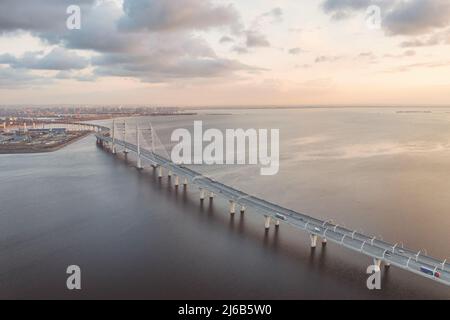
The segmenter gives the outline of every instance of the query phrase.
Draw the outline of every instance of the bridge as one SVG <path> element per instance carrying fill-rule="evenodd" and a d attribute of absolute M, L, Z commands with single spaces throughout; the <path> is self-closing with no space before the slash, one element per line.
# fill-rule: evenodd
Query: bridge
<path fill-rule="evenodd" d="M 268 231 L 273 223 L 277 228 L 283 223 L 306 232 L 310 235 L 311 247 L 315 248 L 320 240 L 323 246 L 329 241 L 358 253 L 365 255 L 373 259 L 373 264 L 380 269 L 383 264 L 387 268 L 391 265 L 445 285 L 450 286 L 450 265 L 446 260 L 442 261 L 429 256 L 423 251 L 416 251 L 406 248 L 401 245 L 387 242 L 344 227 L 329 221 L 320 220 L 309 215 L 292 210 L 249 194 L 208 177 L 182 165 L 177 165 L 170 160 L 156 153 L 152 141 L 149 149 L 144 147 L 140 135 L 141 128 L 136 125 L 135 131 L 136 135 L 133 142 L 127 141 L 125 132 L 118 136 L 114 121 L 111 129 L 107 127 L 95 125 L 90 125 L 91 129 L 96 132 L 97 144 L 107 148 L 115 155 L 119 149 L 126 153 L 133 152 L 136 156 L 138 169 L 143 169 L 142 162 L 146 161 L 158 170 L 158 177 L 162 178 L 165 171 L 171 177 L 175 187 L 194 185 L 199 188 L 200 200 L 203 201 L 207 198 L 220 197 L 229 202 L 229 214 L 234 215 L 238 209 L 243 214 L 248 208 L 256 214 L 261 215 L 265 222 L 265 227 Z M 153 137 L 153 128 L 149 129 Z M 124 131 L 127 124 L 124 123 Z"/>

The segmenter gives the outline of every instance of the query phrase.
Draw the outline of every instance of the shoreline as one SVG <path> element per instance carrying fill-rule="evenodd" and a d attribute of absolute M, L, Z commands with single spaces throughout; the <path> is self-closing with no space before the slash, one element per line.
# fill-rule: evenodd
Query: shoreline
<path fill-rule="evenodd" d="M 39 146 L 21 147 L 14 149 L 9 150 L 7 149 L 3 149 L 0 145 L 0 155 L 23 154 L 30 154 L 49 153 L 57 151 L 88 136 L 92 134 L 92 132 L 87 132 L 78 136 L 70 139 L 62 143 L 58 144 L 54 146 L 45 147 Z"/>

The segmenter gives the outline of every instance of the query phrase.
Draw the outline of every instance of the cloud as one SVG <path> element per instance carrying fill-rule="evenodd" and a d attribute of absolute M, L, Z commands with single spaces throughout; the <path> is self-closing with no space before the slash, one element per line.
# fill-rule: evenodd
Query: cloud
<path fill-rule="evenodd" d="M 386 54 L 385 57 L 392 58 L 400 58 L 411 57 L 416 55 L 416 51 L 412 50 L 407 50 L 400 54 Z"/>
<path fill-rule="evenodd" d="M 447 0 L 411 0 L 407 1 L 401 0 L 325 0 L 322 4 L 323 11 L 333 18 L 338 18 L 343 19 L 347 18 L 355 13 L 361 13 L 366 12 L 367 8 L 372 5 L 376 5 L 380 7 L 382 14 L 382 25 L 387 35 L 404 35 L 408 36 L 415 35 L 422 35 L 450 25 L 450 2 Z"/>
<path fill-rule="evenodd" d="M 213 27 L 232 26 L 237 26 L 239 23 L 239 15 L 232 5 L 225 6 L 213 5 L 211 1 L 207 0 L 179 0 L 175 1 L 159 0 L 124 0 L 123 7 L 125 14 L 119 22 L 119 27 L 128 30 L 170 31 L 177 30 L 205 30 Z"/>
<path fill-rule="evenodd" d="M 14 89 L 28 87 L 36 85 L 40 85 L 49 84 L 53 81 L 51 79 L 44 77 L 37 76 L 32 74 L 28 71 L 23 69 L 13 69 L 9 67 L 0 67 L 0 88 L 2 89 L 6 88 L 10 89 Z"/>
<path fill-rule="evenodd" d="M 64 80 L 70 79 L 71 80 L 75 80 L 83 82 L 95 81 L 98 78 L 93 74 L 85 73 L 77 71 L 67 70 L 63 70 L 59 72 L 55 75 L 56 80 L 57 79 Z"/>
<path fill-rule="evenodd" d="M 327 56 L 324 55 L 316 57 L 315 62 L 315 63 L 319 63 L 334 62 L 343 58 L 340 56 Z"/>
<path fill-rule="evenodd" d="M 405 48 L 416 47 L 434 46 L 439 45 L 446 45 L 450 44 L 450 28 L 437 32 L 434 32 L 433 34 L 420 37 L 415 37 L 411 39 L 402 42 L 400 45 Z"/>
<path fill-rule="evenodd" d="M 408 72 L 415 69 L 420 68 L 426 68 L 430 69 L 434 68 L 449 67 L 450 65 L 450 61 L 440 61 L 438 62 L 434 62 L 416 63 L 399 66 L 389 69 L 383 72 L 384 73 L 391 73 Z"/>
<path fill-rule="evenodd" d="M 179 0 L 175 1 L 157 0 L 123 0 L 123 7 L 116 1 L 81 0 L 75 3 L 82 5 L 82 23 L 81 30 L 66 30 L 66 9 L 69 4 L 74 4 L 72 0 L 51 0 L 45 1 L 25 0 L 20 3 L 10 0 L 1 0 L 0 5 L 0 32 L 11 33 L 21 30 L 27 31 L 58 48 L 47 54 L 32 52 L 18 58 L 2 54 L 2 62 L 16 68 L 58 70 L 67 72 L 59 72 L 55 78 L 64 79 L 92 80 L 100 76 L 113 76 L 128 77 L 150 82 L 170 82 L 178 79 L 224 77 L 230 77 L 239 72 L 254 72 L 260 69 L 229 59 L 218 56 L 205 40 L 198 36 L 193 36 L 199 31 L 215 28 L 227 28 L 233 34 L 237 34 L 241 30 L 239 13 L 230 5 L 220 5 L 214 0 Z M 72 53 L 71 50 L 83 50 L 96 57 L 89 62 L 85 59 Z M 264 38 L 257 34 L 248 41 L 252 46 L 265 45 Z M 83 70 L 91 64 L 93 70 L 93 75 L 83 72 L 69 72 L 75 70 Z"/>
<path fill-rule="evenodd" d="M 304 64 L 302 65 L 295 65 L 294 68 L 297 69 L 308 69 L 312 67 L 310 64 Z"/>
<path fill-rule="evenodd" d="M 292 55 L 297 55 L 301 53 L 302 51 L 302 49 L 298 47 L 294 48 L 292 48 L 288 50 L 288 53 Z"/>
<path fill-rule="evenodd" d="M 233 43 L 234 41 L 234 39 L 232 37 L 228 36 L 224 36 L 218 41 L 223 44 L 226 43 Z"/>
<path fill-rule="evenodd" d="M 283 10 L 279 7 L 277 7 L 261 15 L 261 18 L 269 18 L 271 23 L 279 23 L 283 21 Z"/>
<path fill-rule="evenodd" d="M 89 60 L 74 53 L 61 48 L 56 48 L 46 54 L 42 52 L 27 52 L 22 57 L 18 58 L 8 54 L 0 55 L 0 64 L 6 64 L 15 69 L 53 70 L 68 70 L 77 69 L 77 70 L 86 68 L 89 64 Z"/>
<path fill-rule="evenodd" d="M 167 81 L 168 79 L 201 78 L 207 78 L 227 76 L 231 75 L 237 71 L 257 71 L 258 69 L 241 63 L 237 61 L 218 57 L 205 41 L 195 37 L 185 38 L 178 35 L 172 35 L 157 39 L 153 39 L 156 43 L 160 43 L 159 47 L 154 47 L 148 50 L 144 53 L 114 53 L 104 54 L 93 59 L 93 63 L 96 67 L 94 73 L 100 76 L 117 76 L 138 78 L 146 82 L 156 82 Z"/>
<path fill-rule="evenodd" d="M 257 47 L 270 47 L 270 43 L 265 35 L 259 31 L 255 30 L 248 30 L 250 31 L 246 31 L 246 46 L 250 48 Z"/>
<path fill-rule="evenodd" d="M 358 57 L 365 58 L 375 58 L 375 55 L 371 52 L 361 52 L 358 56 Z"/>
<path fill-rule="evenodd" d="M 373 4 L 373 0 L 327 0 L 323 2 L 322 6 L 325 12 L 329 13 L 333 13 L 339 11 L 364 9 Z"/>
<path fill-rule="evenodd" d="M 366 10 L 369 6 L 374 4 L 374 1 L 370 0 L 325 0 L 322 4 L 322 9 L 334 19 L 339 20 L 345 19 L 351 16 L 358 11 Z"/>
<path fill-rule="evenodd" d="M 237 46 L 233 46 L 232 51 L 237 53 L 240 54 L 245 54 L 249 52 L 248 48 L 246 46 L 242 46 L 236 45 Z"/>
<path fill-rule="evenodd" d="M 393 8 L 383 19 L 383 24 L 387 30 L 387 32 L 393 35 L 415 35 L 424 34 L 436 29 L 442 28 L 448 26 L 450 23 L 450 2 L 447 0 L 413 0 L 409 1 L 400 1 Z"/>
<path fill-rule="evenodd" d="M 0 0 L 0 33 L 21 30 L 36 32 L 53 32 L 60 31 L 66 28 L 66 20 L 68 16 L 66 12 L 67 7 L 74 4 L 79 5 L 83 11 L 86 10 L 94 4 L 96 0 L 47 0 L 43 1 L 29 0 Z"/>
<path fill-rule="evenodd" d="M 263 32 L 264 26 L 270 23 L 277 23 L 282 22 L 283 18 L 283 12 L 281 8 L 277 7 L 276 8 L 258 15 L 253 21 L 248 28 L 245 28 L 238 33 L 241 39 L 244 38 L 240 43 L 234 46 L 231 50 L 240 54 L 244 54 L 250 52 L 250 49 L 271 47 L 271 44 L 266 34 Z"/>
<path fill-rule="evenodd" d="M 377 57 L 373 52 L 369 51 L 367 52 L 362 52 L 358 54 L 355 58 L 355 60 L 359 61 L 363 60 L 362 61 L 368 62 L 373 64 L 378 62 Z"/>
<path fill-rule="evenodd" d="M 124 16 L 123 9 L 112 2 L 104 2 L 83 13 L 82 24 L 81 30 L 71 31 L 66 30 L 62 33 L 56 35 L 60 38 L 57 40 L 68 48 L 84 50 L 90 50 L 102 53 L 117 52 L 132 52 L 141 49 L 143 42 L 148 35 L 144 32 L 135 33 L 129 32 L 121 32 L 118 27 L 119 20 Z M 53 34 L 43 36 L 48 39 L 56 36 Z"/>

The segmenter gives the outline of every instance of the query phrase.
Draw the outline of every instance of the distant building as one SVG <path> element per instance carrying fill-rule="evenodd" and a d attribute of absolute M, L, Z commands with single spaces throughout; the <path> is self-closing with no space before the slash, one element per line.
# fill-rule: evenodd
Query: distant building
<path fill-rule="evenodd" d="M 50 132 L 50 129 L 28 129 L 28 132 L 31 133 L 42 134 L 46 134 Z"/>
<path fill-rule="evenodd" d="M 53 128 L 49 130 L 52 132 L 50 133 L 61 134 L 65 134 L 67 130 L 66 128 Z"/>
<path fill-rule="evenodd" d="M 15 134 L 12 138 L 11 140 L 14 142 L 22 142 L 27 141 L 30 139 L 26 136 L 24 135 L 19 135 Z"/>

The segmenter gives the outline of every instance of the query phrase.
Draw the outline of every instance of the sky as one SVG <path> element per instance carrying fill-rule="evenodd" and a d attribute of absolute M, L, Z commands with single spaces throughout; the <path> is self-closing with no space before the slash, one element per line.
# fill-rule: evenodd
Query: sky
<path fill-rule="evenodd" d="M 450 106 L 450 1 L 446 0 L 19 0 L 0 0 L 0 105 L 31 104 L 206 106 Z M 71 4 L 80 6 L 81 29 L 67 29 L 67 9 Z"/>

